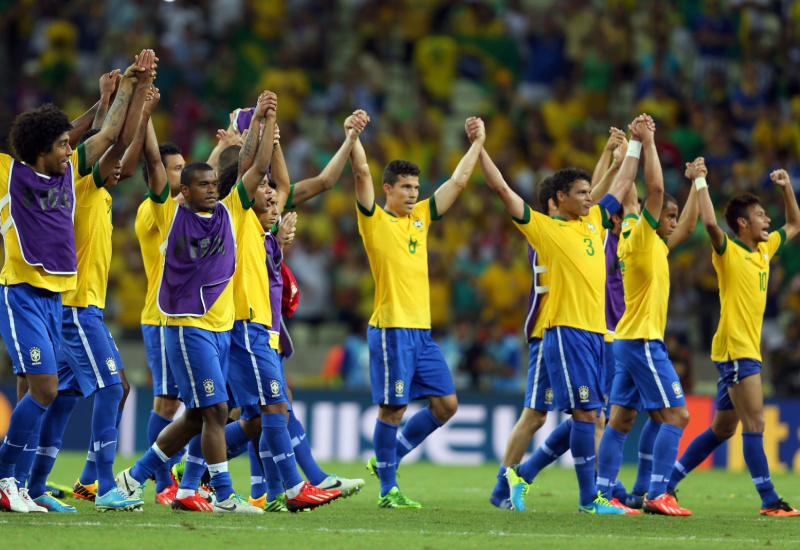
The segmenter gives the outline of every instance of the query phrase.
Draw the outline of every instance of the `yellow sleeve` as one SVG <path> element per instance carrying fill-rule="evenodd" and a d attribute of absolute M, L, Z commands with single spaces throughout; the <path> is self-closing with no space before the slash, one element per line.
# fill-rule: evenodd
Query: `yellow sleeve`
<path fill-rule="evenodd" d="M 586 217 L 587 221 L 595 226 L 596 229 L 602 234 L 602 229 L 608 229 L 613 228 L 613 224 L 610 222 L 607 211 L 602 205 L 595 205 L 590 208 L 589 213 Z"/>
<path fill-rule="evenodd" d="M 234 227 L 238 227 L 245 218 L 244 213 L 251 208 L 255 203 L 247 196 L 247 192 L 241 180 L 222 201 L 228 208 L 231 215 Z"/>
<path fill-rule="evenodd" d="M 769 234 L 769 238 L 766 244 L 768 257 L 771 260 L 776 254 L 780 253 L 786 240 L 786 236 L 785 232 L 782 228 Z"/>
<path fill-rule="evenodd" d="M 360 234 L 365 237 L 373 235 L 374 230 L 382 215 L 384 215 L 383 211 L 377 207 L 377 203 L 374 202 L 371 210 L 368 210 L 356 201 L 357 217 L 358 226 Z"/>
<path fill-rule="evenodd" d="M 74 176 L 75 179 L 81 178 L 89 175 L 92 171 L 92 166 L 85 166 L 85 155 L 84 144 L 82 143 L 74 149 L 70 159 L 72 163 Z"/>
<path fill-rule="evenodd" d="M 425 225 L 425 227 L 429 227 L 431 221 L 437 220 L 441 218 L 436 211 L 434 196 L 431 197 L 416 204 L 413 209 L 413 214 L 418 216 Z"/>
<path fill-rule="evenodd" d="M 525 204 L 523 218 L 519 219 L 511 217 L 517 227 L 525 236 L 529 242 L 535 249 L 539 250 L 542 246 L 549 231 L 555 221 L 541 213 L 531 210 L 529 205 Z"/>
<path fill-rule="evenodd" d="M 625 236 L 625 228 L 623 228 L 623 234 L 630 249 L 639 251 L 651 249 L 657 238 L 656 230 L 660 225 L 645 207 L 642 211 L 643 216 L 630 231 L 631 232 Z M 626 215 L 626 220 L 629 218 Z"/>
<path fill-rule="evenodd" d="M 4 174 L 7 175 L 10 169 L 11 164 L 14 158 L 6 154 L 0 153 L 0 174 Z"/>
<path fill-rule="evenodd" d="M 148 194 L 149 199 L 153 202 L 152 211 L 155 223 L 162 238 L 166 239 L 172 220 L 179 205 L 175 200 L 169 197 L 169 192 L 168 187 L 165 187 L 166 200 L 159 200 L 162 198 Z"/>

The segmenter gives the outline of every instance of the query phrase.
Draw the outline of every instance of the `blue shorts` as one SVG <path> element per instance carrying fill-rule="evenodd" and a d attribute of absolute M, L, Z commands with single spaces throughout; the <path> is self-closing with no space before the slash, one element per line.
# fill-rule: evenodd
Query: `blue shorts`
<path fill-rule="evenodd" d="M 230 342 L 230 331 L 214 332 L 195 327 L 167 326 L 165 330 L 165 340 L 168 359 L 179 390 L 179 395 L 187 408 L 202 408 L 229 401 L 226 387 Z"/>
<path fill-rule="evenodd" d="M 614 349 L 617 365 L 612 393 L 611 402 L 639 410 L 654 410 L 677 407 L 686 405 L 684 393 L 677 374 L 669 358 L 665 343 L 661 340 L 623 340 L 617 339 L 614 343 Z M 641 402 L 638 408 L 633 400 L 631 389 L 635 388 Z"/>
<path fill-rule="evenodd" d="M 407 405 L 410 401 L 433 395 L 438 396 L 455 395 L 455 388 L 450 371 L 437 344 L 431 339 L 431 330 L 421 329 L 391 328 L 380 329 L 368 325 L 367 333 L 370 361 L 370 377 L 374 404 Z"/>
<path fill-rule="evenodd" d="M 122 383 L 118 371 L 123 369 L 121 357 L 110 333 L 104 322 L 102 310 L 94 306 L 83 308 L 64 306 L 62 310 L 62 339 L 58 361 L 59 391 L 74 390 L 86 397 L 90 396 L 98 389 Z"/>
<path fill-rule="evenodd" d="M 602 410 L 606 415 L 607 419 L 610 412 L 610 396 L 611 396 L 616 364 L 613 348 L 613 342 L 604 342 L 605 353 L 604 358 L 603 380 L 604 402 Z"/>
<path fill-rule="evenodd" d="M 544 347 L 540 338 L 531 338 L 529 341 L 529 359 L 524 406 L 539 411 L 554 411 L 554 395 L 543 356 Z"/>
<path fill-rule="evenodd" d="M 544 349 L 544 358 L 554 393 L 555 406 L 560 410 L 568 412 L 573 409 L 590 410 L 600 409 L 603 403 L 602 370 L 604 366 L 604 335 L 570 327 L 557 326 L 546 330 L 543 341 Z"/>
<path fill-rule="evenodd" d="M 762 366 L 761 362 L 754 359 L 745 358 L 736 360 L 723 362 L 714 362 L 720 374 L 715 406 L 716 410 L 733 410 L 734 408 L 728 392 L 728 388 L 739 383 L 739 381 L 745 378 L 761 372 Z"/>
<path fill-rule="evenodd" d="M 171 370 L 167 356 L 165 346 L 165 326 L 149 325 L 143 324 L 141 325 L 148 365 L 151 371 L 153 384 L 153 390 L 154 396 L 178 396 L 178 388 Z"/>
<path fill-rule="evenodd" d="M 231 396 L 234 406 L 241 407 L 248 405 L 272 405 L 288 401 L 281 364 L 277 352 L 269 347 L 270 333 L 265 325 L 243 321 L 236 321 L 231 332 L 230 359 L 230 366 L 228 374 L 228 384 L 232 394 Z"/>
<path fill-rule="evenodd" d="M 12 361 L 14 374 L 57 374 L 57 359 L 61 336 L 61 294 L 37 288 L 27 284 L 2 286 L 4 306 L 0 315 L 0 332 Z"/>

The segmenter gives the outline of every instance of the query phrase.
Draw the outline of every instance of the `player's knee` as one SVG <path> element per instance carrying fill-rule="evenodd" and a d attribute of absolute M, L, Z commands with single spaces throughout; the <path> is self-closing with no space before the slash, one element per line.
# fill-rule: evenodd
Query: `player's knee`
<path fill-rule="evenodd" d="M 247 421 L 239 420 L 242 428 L 247 435 L 251 439 L 258 438 L 261 433 L 261 416 L 257 416 Z"/>
<path fill-rule="evenodd" d="M 688 424 L 690 419 L 688 409 L 685 407 L 680 407 L 673 409 L 668 409 L 669 413 L 666 419 L 668 423 L 673 425 L 681 429 L 685 429 Z"/>
<path fill-rule="evenodd" d="M 763 433 L 765 429 L 765 421 L 762 413 L 749 418 L 742 418 L 742 428 L 744 432 L 748 432 Z"/>
<path fill-rule="evenodd" d="M 457 398 L 454 394 L 453 396 L 447 396 L 435 403 L 431 403 L 431 411 L 436 419 L 443 424 L 447 422 L 457 412 L 458 406 Z"/>
<path fill-rule="evenodd" d="M 223 426 L 227 423 L 228 411 L 227 403 L 219 403 L 202 409 L 202 414 L 203 422 Z"/>

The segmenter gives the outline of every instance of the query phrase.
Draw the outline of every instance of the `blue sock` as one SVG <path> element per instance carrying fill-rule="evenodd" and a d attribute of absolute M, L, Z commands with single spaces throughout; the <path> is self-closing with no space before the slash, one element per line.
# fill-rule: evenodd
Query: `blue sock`
<path fill-rule="evenodd" d="M 599 448 L 598 455 L 598 475 L 596 481 L 596 485 L 601 494 L 605 498 L 610 499 L 611 488 L 615 485 L 622 461 L 624 444 L 627 437 L 627 434 L 614 429 L 610 425 L 606 425 Z"/>
<path fill-rule="evenodd" d="M 0 448 L 0 479 L 13 477 L 16 464 L 37 423 L 46 410 L 46 407 L 37 402 L 30 394 L 25 394 L 14 409 L 10 419 L 5 441 Z"/>
<path fill-rule="evenodd" d="M 258 499 L 267 492 L 267 484 L 264 470 L 259 453 L 257 449 L 258 445 L 258 441 L 251 441 L 247 446 L 250 460 L 251 484 L 250 494 L 252 498 Z"/>
<path fill-rule="evenodd" d="M 129 475 L 141 484 L 144 484 L 154 473 L 161 466 L 168 461 L 168 457 L 158 447 L 155 442 L 142 457 L 134 465 L 130 470 Z"/>
<path fill-rule="evenodd" d="M 767 508 L 778 502 L 779 497 L 775 491 L 774 486 L 771 480 L 768 463 L 763 446 L 763 434 L 756 432 L 742 432 L 744 458 L 753 481 L 762 499 L 762 507 Z"/>
<path fill-rule="evenodd" d="M 505 474 L 507 467 L 501 463 L 498 470 L 497 481 L 494 489 L 492 492 L 490 500 L 497 503 L 505 499 L 510 498 L 510 491 L 506 477 L 505 479 Z"/>
<path fill-rule="evenodd" d="M 373 438 L 373 444 L 377 463 L 377 467 L 381 488 L 380 497 L 385 496 L 393 487 L 397 486 L 396 478 L 397 462 L 396 455 L 398 426 L 381 420 L 377 418 Z"/>
<path fill-rule="evenodd" d="M 90 436 L 89 448 L 86 461 L 82 472 L 79 477 L 80 483 L 84 485 L 93 485 L 98 479 L 96 465 L 96 459 L 94 449 L 94 438 Z"/>
<path fill-rule="evenodd" d="M 650 500 L 658 498 L 666 492 L 667 487 L 677 456 L 679 443 L 683 433 L 683 429 L 664 423 L 659 430 L 658 434 L 655 441 L 653 453 L 654 457 L 650 485 L 648 491 L 648 497 Z"/>
<path fill-rule="evenodd" d="M 198 434 L 191 439 L 188 448 L 188 452 L 186 458 L 186 465 L 179 486 L 180 489 L 197 490 L 201 482 L 201 478 L 205 472 L 206 468 L 206 463 L 202 453 L 201 440 L 202 434 Z"/>
<path fill-rule="evenodd" d="M 299 473 L 288 430 L 286 415 L 279 413 L 262 414 L 262 435 L 265 439 L 268 447 L 273 456 L 273 460 L 280 474 L 284 486 L 287 490 L 305 482 Z"/>
<path fill-rule="evenodd" d="M 16 463 L 15 468 L 14 476 L 17 481 L 18 488 L 23 488 L 26 486 L 37 449 L 39 445 L 39 435 L 42 419 L 46 415 L 42 415 L 34 426 L 32 433 L 21 454 Z"/>
<path fill-rule="evenodd" d="M 284 488 L 280 473 L 273 459 L 273 456 L 269 449 L 266 436 L 262 427 L 262 435 L 259 441 L 259 454 L 262 464 L 266 483 L 267 501 L 272 503 L 279 494 L 284 493 Z"/>
<path fill-rule="evenodd" d="M 117 415 L 115 421 L 115 429 L 119 430 L 119 427 L 122 419 L 123 413 L 123 409 L 118 409 L 117 411 Z"/>
<path fill-rule="evenodd" d="M 289 411 L 289 415 L 288 428 L 297 462 L 311 485 L 316 485 L 323 482 L 328 476 L 319 466 L 313 457 L 310 445 L 306 436 L 304 428 L 300 422 L 296 417 L 293 411 Z"/>
<path fill-rule="evenodd" d="M 708 429 L 696 437 L 688 446 L 681 457 L 674 465 L 668 487 L 669 490 L 674 491 L 680 481 L 690 472 L 703 462 L 713 451 L 725 441 L 717 437 L 709 427 Z"/>
<path fill-rule="evenodd" d="M 643 496 L 649 489 L 653 466 L 653 457 L 655 441 L 662 424 L 648 419 L 643 428 L 640 437 L 638 448 L 638 460 L 637 477 L 632 492 L 633 494 Z"/>
<path fill-rule="evenodd" d="M 210 486 L 214 489 L 218 503 L 227 500 L 234 494 L 232 483 L 228 470 L 228 461 L 217 464 L 209 464 L 208 467 L 210 475 Z M 237 424 L 238 422 L 233 422 Z"/>
<path fill-rule="evenodd" d="M 597 491 L 595 481 L 595 423 L 573 419 L 570 435 L 570 447 L 572 451 L 576 473 L 578 479 L 580 494 L 580 505 L 585 506 L 590 504 L 597 498 Z"/>
<path fill-rule="evenodd" d="M 36 498 L 44 494 L 46 490 L 46 482 L 56 459 L 62 443 L 62 438 L 68 421 L 79 399 L 78 394 L 66 393 L 59 393 L 55 400 L 51 403 L 41 421 L 42 425 L 39 435 L 39 446 L 35 454 L 28 486 L 31 498 Z"/>
<path fill-rule="evenodd" d="M 248 446 L 250 439 L 244 430 L 240 421 L 235 421 L 225 425 L 225 439 L 226 443 L 228 460 L 239 456 L 247 451 Z"/>
<path fill-rule="evenodd" d="M 404 456 L 405 456 L 423 442 L 425 438 L 442 425 L 434 416 L 429 407 L 426 407 L 411 417 L 405 425 L 402 431 L 397 434 L 396 461 L 398 465 Z"/>
<path fill-rule="evenodd" d="M 147 428 L 147 435 L 150 446 L 155 443 L 159 434 L 168 426 L 170 425 L 172 421 L 160 415 L 153 411 L 151 413 Z M 173 481 L 169 471 L 169 463 L 165 463 L 155 471 L 156 493 L 160 493 L 168 487 L 172 485 Z"/>
<path fill-rule="evenodd" d="M 616 498 L 624 504 L 625 500 L 628 496 L 627 491 L 623 483 L 618 480 L 611 488 L 611 498 Z"/>
<path fill-rule="evenodd" d="M 567 419 L 556 427 L 546 439 L 544 443 L 538 448 L 530 458 L 519 467 L 519 475 L 530 484 L 540 472 L 540 471 L 553 462 L 570 448 L 570 444 L 571 432 L 573 423 L 572 419 Z"/>
<path fill-rule="evenodd" d="M 104 495 L 109 491 L 116 488 L 113 469 L 118 434 L 116 423 L 118 408 L 124 393 L 121 384 L 115 384 L 103 388 L 99 388 L 95 393 L 92 421 L 93 442 L 97 472 L 98 488 L 98 496 Z"/>

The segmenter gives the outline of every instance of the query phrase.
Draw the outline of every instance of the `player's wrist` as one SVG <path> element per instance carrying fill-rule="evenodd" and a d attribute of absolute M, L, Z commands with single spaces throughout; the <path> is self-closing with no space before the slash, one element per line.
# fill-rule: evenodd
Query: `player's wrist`
<path fill-rule="evenodd" d="M 701 176 L 694 178 L 694 182 L 696 190 L 699 191 L 708 186 L 707 183 L 706 178 L 702 176 Z"/>
<path fill-rule="evenodd" d="M 639 160 L 641 153 L 643 143 L 637 138 L 633 138 L 629 143 L 628 148 L 626 152 L 626 157 L 633 157 Z"/>

